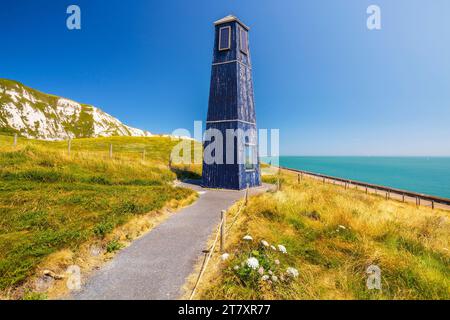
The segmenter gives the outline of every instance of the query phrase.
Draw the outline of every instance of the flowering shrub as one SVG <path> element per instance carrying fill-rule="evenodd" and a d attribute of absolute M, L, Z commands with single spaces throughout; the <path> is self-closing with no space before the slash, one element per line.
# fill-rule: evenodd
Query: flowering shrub
<path fill-rule="evenodd" d="M 286 254 L 287 252 L 287 248 L 286 250 L 285 246 L 281 245 L 278 245 L 278 250 L 283 253 Z"/>
<path fill-rule="evenodd" d="M 229 257 L 230 255 L 227 253 L 225 253 L 221 255 L 221 257 L 222 261 L 226 261 Z"/>
<path fill-rule="evenodd" d="M 294 278 L 298 277 L 299 273 L 297 269 L 290 267 L 288 267 L 286 272 L 287 274 L 288 275 Z"/>
<path fill-rule="evenodd" d="M 277 245 L 278 249 L 264 240 L 252 242 L 247 240 L 250 238 L 253 239 L 250 235 L 246 235 L 243 239 L 241 247 L 239 249 L 240 252 L 233 254 L 234 258 L 230 263 L 226 271 L 227 272 L 234 275 L 236 280 L 244 286 L 255 289 L 266 290 L 270 290 L 276 285 L 286 284 L 298 277 L 299 272 L 293 267 L 283 265 L 279 259 L 286 255 L 287 251 L 286 247 L 282 245 Z M 276 249 L 273 251 L 272 247 Z"/>
<path fill-rule="evenodd" d="M 246 262 L 246 265 L 250 268 L 255 270 L 256 269 L 259 267 L 259 263 L 257 259 L 253 257 L 249 258 L 248 258 Z"/>

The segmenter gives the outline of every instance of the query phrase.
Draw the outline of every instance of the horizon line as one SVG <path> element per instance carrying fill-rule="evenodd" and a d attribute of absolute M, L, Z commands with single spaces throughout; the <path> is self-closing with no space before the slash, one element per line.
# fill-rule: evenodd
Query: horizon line
<path fill-rule="evenodd" d="M 435 158 L 439 157 L 442 158 L 446 158 L 450 157 L 450 153 L 449 155 L 279 155 L 279 157 L 368 157 L 366 158 L 375 157 L 412 157 L 431 158 Z M 276 156 L 260 156 L 260 158 L 269 158 L 274 157 Z"/>

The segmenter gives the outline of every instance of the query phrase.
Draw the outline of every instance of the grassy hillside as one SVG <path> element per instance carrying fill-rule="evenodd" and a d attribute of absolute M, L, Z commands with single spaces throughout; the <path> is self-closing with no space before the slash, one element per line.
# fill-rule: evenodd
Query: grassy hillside
<path fill-rule="evenodd" d="M 67 151 L 67 142 L 48 142 L 20 139 L 16 147 L 12 146 L 12 137 L 0 136 L 0 290 L 4 291 L 18 285 L 32 275 L 37 265 L 49 255 L 63 249 L 75 250 L 85 241 L 104 238 L 116 227 L 125 223 L 134 217 L 159 209 L 169 203 L 174 206 L 185 199 L 192 198 L 193 194 L 191 190 L 173 187 L 172 182 L 177 175 L 168 168 L 170 150 L 176 142 L 168 138 L 154 137 L 142 138 L 120 137 L 73 140 L 70 157 Z M 197 175 L 187 167 L 177 170 L 181 174 Z M 109 144 L 113 143 L 113 159 L 109 158 Z M 147 152 L 143 161 L 143 149 Z"/>
<path fill-rule="evenodd" d="M 197 298 L 216 299 L 450 299 L 450 224 L 448 211 L 433 210 L 391 200 L 385 200 L 381 197 L 322 183 L 308 178 L 298 183 L 294 175 L 284 172 L 282 176 L 282 191 L 267 193 L 251 198 L 248 206 L 241 214 L 228 236 L 228 248 L 231 257 L 224 262 L 217 258 L 207 275 Z M 369 265 L 377 265 L 381 270 L 381 290 L 369 290 L 366 286 L 368 275 L 366 271 Z M 249 257 L 255 257 L 259 262 L 259 267 L 253 270 L 245 263 Z M 290 267 L 299 271 L 297 278 L 286 271 Z M 280 243 L 286 247 L 287 254 L 280 252 L 277 247 Z M 254 241 L 242 240 L 245 235 L 250 235 Z M 265 177 L 266 181 L 276 182 L 275 177 Z M 269 243 L 268 248 L 261 243 L 262 239 Z M 235 210 L 231 210 L 229 221 L 233 221 L 232 216 Z M 269 246 L 274 244 L 275 250 Z"/>

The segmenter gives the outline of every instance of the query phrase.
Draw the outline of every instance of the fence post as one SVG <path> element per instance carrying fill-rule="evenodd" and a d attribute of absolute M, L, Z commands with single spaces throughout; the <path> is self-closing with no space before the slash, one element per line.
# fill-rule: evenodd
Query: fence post
<path fill-rule="evenodd" d="M 388 192 L 386 190 L 385 197 L 386 195 L 386 201 L 388 198 Z"/>
<path fill-rule="evenodd" d="M 223 252 L 225 248 L 225 238 L 226 234 L 225 234 L 226 216 L 226 212 L 227 211 L 223 210 L 221 212 L 221 220 L 220 237 L 220 251 Z"/>
<path fill-rule="evenodd" d="M 419 196 L 418 198 L 418 204 L 420 207 L 421 204 L 421 200 Z"/>
<path fill-rule="evenodd" d="M 433 199 L 431 202 L 432 209 L 436 208 L 435 207 L 435 204 Z"/>
<path fill-rule="evenodd" d="M 366 195 L 368 192 L 368 187 L 366 185 L 365 190 Z"/>
<path fill-rule="evenodd" d="M 17 133 L 14 134 L 13 145 L 14 147 L 17 146 Z"/>
<path fill-rule="evenodd" d="M 71 151 L 71 140 L 69 137 L 68 142 L 68 154 L 70 157 Z"/>
<path fill-rule="evenodd" d="M 300 178 L 301 180 L 300 175 L 300 174 L 298 174 L 298 185 L 300 182 Z"/>
<path fill-rule="evenodd" d="M 405 202 L 405 194 L 402 194 L 402 202 Z"/>
<path fill-rule="evenodd" d="M 249 183 L 247 183 L 246 191 L 245 196 L 245 205 L 249 204 L 248 203 L 249 191 Z"/>
<path fill-rule="evenodd" d="M 325 184 L 325 178 L 323 178 L 323 184 Z"/>

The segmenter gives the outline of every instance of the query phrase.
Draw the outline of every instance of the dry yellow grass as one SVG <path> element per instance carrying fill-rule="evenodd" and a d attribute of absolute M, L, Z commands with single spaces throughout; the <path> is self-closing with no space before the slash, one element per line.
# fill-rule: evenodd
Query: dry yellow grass
<path fill-rule="evenodd" d="M 233 230 L 228 236 L 228 252 L 232 255 L 228 261 L 222 262 L 217 258 L 212 262 L 213 268 L 209 270 L 196 298 L 217 299 L 448 299 L 450 295 L 450 223 L 448 211 L 430 209 L 366 194 L 356 190 L 346 190 L 342 187 L 324 184 L 313 179 L 305 179 L 299 184 L 294 175 L 282 172 L 282 191 L 266 193 L 252 198 Z M 252 255 L 265 267 L 264 274 L 270 271 L 279 277 L 274 281 L 262 281 L 259 273 L 240 264 Z M 381 270 L 381 290 L 369 290 L 366 285 L 368 275 L 366 271 L 369 265 L 378 265 Z M 286 246 L 288 253 L 284 254 L 261 245 L 261 239 L 275 245 L 282 244 Z M 293 267 L 299 270 L 299 278 L 289 279 L 286 274 L 287 267 Z M 241 238 L 248 233 L 254 239 L 251 244 L 244 242 Z M 274 260 L 280 260 L 280 265 L 273 264 Z"/>

